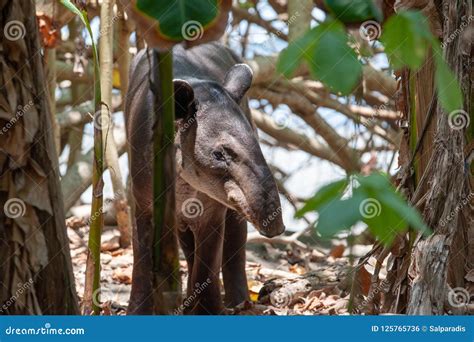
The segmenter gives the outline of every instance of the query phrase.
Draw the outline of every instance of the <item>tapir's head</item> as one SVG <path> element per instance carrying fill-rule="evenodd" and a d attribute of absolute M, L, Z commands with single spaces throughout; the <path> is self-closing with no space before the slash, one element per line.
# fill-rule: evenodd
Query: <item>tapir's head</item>
<path fill-rule="evenodd" d="M 252 81 L 252 71 L 246 64 L 237 64 L 229 70 L 222 85 L 211 81 L 194 80 L 189 83 L 183 80 L 174 80 L 175 91 L 176 115 L 178 126 L 177 141 L 180 147 L 177 152 L 178 171 L 183 179 L 195 188 L 239 213 L 255 226 L 262 235 L 272 237 L 281 234 L 284 230 L 281 212 L 281 206 L 276 184 L 261 151 L 255 131 L 240 105 Z"/>

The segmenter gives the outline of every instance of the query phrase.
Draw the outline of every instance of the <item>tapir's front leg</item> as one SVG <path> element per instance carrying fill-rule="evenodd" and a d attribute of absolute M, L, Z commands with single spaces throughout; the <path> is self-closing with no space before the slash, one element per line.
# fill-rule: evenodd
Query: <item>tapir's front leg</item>
<path fill-rule="evenodd" d="M 225 292 L 225 304 L 230 307 L 236 306 L 246 300 L 249 300 L 247 279 L 245 270 L 246 262 L 246 252 L 245 248 L 247 237 L 247 222 L 238 214 L 232 210 L 228 209 L 225 224 L 225 236 L 223 252 L 223 259 L 222 268 Z"/>
<path fill-rule="evenodd" d="M 206 209 L 199 225 L 194 231 L 195 239 L 195 250 L 191 284 L 194 286 L 189 292 L 193 298 L 192 303 L 193 307 L 188 313 L 201 315 L 211 314 L 213 315 L 222 314 L 224 310 L 221 294 L 219 280 L 219 275 L 222 262 L 222 252 L 224 235 L 224 229 L 225 209 L 216 204 L 219 208 Z"/>

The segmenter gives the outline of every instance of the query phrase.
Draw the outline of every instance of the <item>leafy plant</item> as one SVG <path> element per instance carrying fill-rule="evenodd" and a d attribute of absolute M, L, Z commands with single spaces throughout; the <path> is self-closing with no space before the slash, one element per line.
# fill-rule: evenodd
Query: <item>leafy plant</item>
<path fill-rule="evenodd" d="M 303 58 L 306 61 L 314 78 L 319 79 L 331 88 L 344 94 L 349 94 L 358 82 L 362 74 L 362 66 L 358 59 L 354 50 L 349 47 L 348 42 L 348 37 L 342 24 L 337 21 L 326 21 L 308 32 L 302 37 L 289 45 L 287 49 L 283 50 L 278 63 L 277 68 L 288 76 L 297 68 Z"/>
<path fill-rule="evenodd" d="M 353 91 L 358 84 L 362 74 L 362 64 L 354 50 L 348 44 L 348 38 L 342 22 L 356 22 L 372 18 L 378 19 L 379 15 L 373 8 L 372 1 L 363 1 L 327 0 L 326 4 L 336 18 L 328 17 L 325 22 L 312 29 L 299 39 L 289 44 L 287 48 L 281 52 L 277 66 L 278 71 L 289 77 L 304 60 L 307 64 L 313 77 L 321 81 L 334 90 L 344 94 L 348 94 Z M 430 50 L 434 56 L 436 69 L 435 81 L 440 103 L 447 112 L 451 112 L 462 107 L 462 94 L 458 82 L 442 56 L 442 51 L 436 37 L 431 33 L 427 19 L 420 11 L 403 11 L 387 19 L 380 39 L 384 46 L 392 66 L 396 69 L 408 67 L 415 71 L 424 63 Z"/>
<path fill-rule="evenodd" d="M 330 237 L 344 230 L 348 230 L 358 222 L 364 222 L 374 236 L 385 244 L 390 245 L 397 234 L 406 231 L 409 226 L 428 235 L 430 230 L 423 222 L 417 210 L 410 206 L 396 191 L 386 176 L 380 173 L 375 173 L 369 176 L 355 175 L 349 178 L 334 182 L 323 187 L 296 213 L 296 217 L 301 217 L 306 213 L 312 211 L 318 211 L 318 221 L 315 228 L 323 237 Z M 346 192 L 350 192 L 350 196 L 345 196 Z"/>
<path fill-rule="evenodd" d="M 186 1 L 182 0 L 172 1 L 137 0 L 137 9 L 159 22 L 160 33 L 173 40 L 179 41 L 187 39 L 182 28 L 188 23 L 195 22 L 204 27 L 212 22 L 216 17 L 218 13 L 218 0 L 194 1 Z"/>
<path fill-rule="evenodd" d="M 378 7 L 372 1 L 362 0 L 325 0 L 325 4 L 329 11 L 338 19 L 343 22 L 348 23 L 355 23 L 370 19 L 382 20 L 382 14 Z"/>
<path fill-rule="evenodd" d="M 100 284 L 100 259 L 101 237 L 103 222 L 103 199 L 102 190 L 103 186 L 104 156 L 102 129 L 100 124 L 94 124 L 94 155 L 92 185 L 92 197 L 90 226 L 88 246 L 88 255 L 86 271 L 86 279 L 84 299 L 86 314 L 91 308 L 94 314 L 99 314 L 100 310 L 99 304 Z M 80 10 L 69 0 L 61 0 L 62 4 L 81 19 L 89 34 L 92 42 L 92 46 L 94 73 L 94 123 L 100 123 L 101 105 L 100 70 L 97 49 L 94 40 L 92 30 L 85 10 Z"/>
<path fill-rule="evenodd" d="M 385 45 L 385 50 L 393 67 L 397 69 L 407 67 L 416 70 L 421 66 L 426 59 L 431 49 L 435 62 L 435 83 L 439 99 L 444 109 L 449 113 L 462 107 L 462 93 L 458 81 L 442 56 L 442 50 L 436 37 L 434 37 L 429 28 L 428 20 L 421 12 L 415 11 L 403 11 L 396 15 L 389 18 L 384 26 L 381 41 Z"/>

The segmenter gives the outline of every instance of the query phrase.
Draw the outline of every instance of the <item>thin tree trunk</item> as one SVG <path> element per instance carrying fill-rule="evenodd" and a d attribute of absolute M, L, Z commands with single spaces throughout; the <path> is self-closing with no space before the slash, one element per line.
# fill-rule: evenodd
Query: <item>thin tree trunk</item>
<path fill-rule="evenodd" d="M 122 175 L 119 164 L 117 148 L 112 131 L 113 124 L 111 115 L 112 105 L 113 54 L 113 8 L 115 0 L 103 0 L 101 7 L 101 31 L 99 50 L 100 48 L 101 82 L 102 100 L 106 107 L 103 107 L 101 116 L 102 120 L 103 135 L 105 152 L 105 158 L 111 178 L 114 195 L 113 201 L 117 217 L 117 222 L 120 233 L 120 245 L 127 248 L 131 243 L 131 224 L 125 189 L 122 180 Z"/>

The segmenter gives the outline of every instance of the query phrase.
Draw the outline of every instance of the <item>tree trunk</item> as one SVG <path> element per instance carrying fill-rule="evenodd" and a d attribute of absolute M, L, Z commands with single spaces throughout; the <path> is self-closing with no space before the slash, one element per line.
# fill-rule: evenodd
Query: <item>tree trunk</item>
<path fill-rule="evenodd" d="M 0 41 L 2 54 L 0 54 L 0 109 L 0 205 L 3 209 L 0 214 L 0 314 L 78 314 L 78 308 L 68 241 L 64 218 L 63 201 L 59 183 L 58 161 L 54 143 L 46 80 L 44 71 L 35 12 L 35 6 L 32 0 L 17 1 L 0 0 L 1 15 L 0 19 L 3 35 Z"/>
<path fill-rule="evenodd" d="M 453 122 L 453 113 L 446 113 L 439 105 L 434 88 L 434 64 L 430 55 L 418 72 L 403 71 L 402 75 L 401 94 L 398 105 L 409 124 L 400 152 L 400 163 L 402 167 L 402 186 L 412 203 L 422 211 L 424 220 L 435 232 L 427 239 L 413 236 L 414 246 L 411 252 L 406 239 L 398 255 L 391 257 L 393 262 L 388 277 L 392 284 L 385 304 L 387 311 L 404 312 L 420 315 L 444 314 L 449 311 L 460 314 L 467 311 L 469 300 L 469 292 L 463 289 L 472 286 L 474 236 L 473 231 L 473 195 L 472 152 L 473 124 L 468 122 L 473 120 L 472 51 L 472 34 L 465 25 L 472 14 L 472 2 L 468 0 L 446 1 L 398 1 L 396 10 L 413 9 L 415 5 L 429 17 L 433 33 L 441 38 L 445 59 L 459 80 L 464 96 L 464 108 L 459 108 L 468 124 L 457 128 Z M 460 298 L 463 294 L 467 292 L 467 298 Z M 459 306 L 459 299 L 465 301 Z"/>
<path fill-rule="evenodd" d="M 427 198 L 424 207 L 424 220 L 434 229 L 434 234 L 425 240 L 420 240 L 415 246 L 410 267 L 410 274 L 413 279 L 407 310 L 409 314 L 442 314 L 454 304 L 457 313 L 461 313 L 468 308 L 460 304 L 469 304 L 469 297 L 461 299 L 465 303 L 454 303 L 453 293 L 466 287 L 468 281 L 465 277 L 472 269 L 472 251 L 474 240 L 472 239 L 473 219 L 472 166 L 469 159 L 472 152 L 473 125 L 468 123 L 459 129 L 453 123 L 452 113 L 447 113 L 437 104 L 432 121 L 435 134 L 424 137 L 432 147 L 427 153 L 426 163 L 419 165 L 420 184 L 416 186 L 424 186 L 423 192 Z M 464 96 L 464 108 L 459 108 L 466 113 L 465 120 L 472 118 L 473 107 L 472 86 L 472 40 L 467 28 L 464 33 L 462 28 L 472 14 L 472 1 L 467 0 L 457 1 L 444 0 L 440 9 L 442 20 L 444 24 L 442 36 L 445 58 L 459 80 Z M 422 95 L 426 88 L 424 81 L 414 86 L 415 97 Z M 429 110 L 420 113 L 426 114 L 423 121 L 429 120 Z M 417 127 L 423 127 L 424 122 L 417 119 Z M 432 79 L 432 74 L 426 76 L 425 82 Z M 452 38 L 456 30 L 462 31 Z"/>

